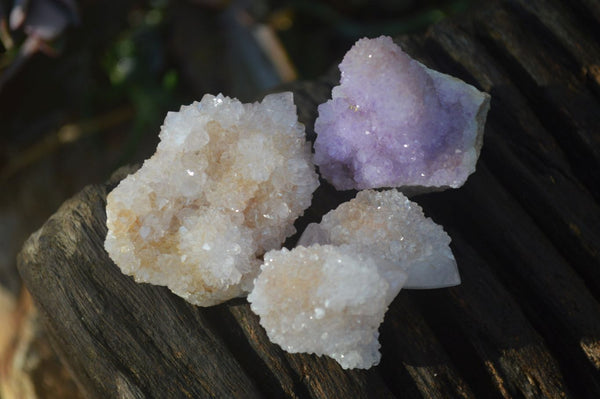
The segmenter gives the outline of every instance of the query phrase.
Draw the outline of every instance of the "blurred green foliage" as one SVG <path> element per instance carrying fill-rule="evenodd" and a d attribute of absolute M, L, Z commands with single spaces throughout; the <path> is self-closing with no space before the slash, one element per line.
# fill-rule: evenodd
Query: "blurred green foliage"
<path fill-rule="evenodd" d="M 175 92 L 178 82 L 178 73 L 176 69 L 166 64 L 165 25 L 165 15 L 168 1 L 150 1 L 147 7 L 132 10 L 129 16 L 129 25 L 118 36 L 108 48 L 102 59 L 102 65 L 111 85 L 102 89 L 107 92 L 95 94 L 111 100 L 125 100 L 135 109 L 135 117 L 116 163 L 115 167 L 130 162 L 135 151 L 146 133 L 153 131 L 162 120 L 166 111 L 176 105 Z"/>

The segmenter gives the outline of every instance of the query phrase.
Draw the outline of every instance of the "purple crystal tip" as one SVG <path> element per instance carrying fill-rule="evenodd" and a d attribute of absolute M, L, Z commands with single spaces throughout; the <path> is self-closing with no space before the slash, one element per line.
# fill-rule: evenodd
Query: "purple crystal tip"
<path fill-rule="evenodd" d="M 410 191 L 434 191 L 450 187 L 460 187 L 474 170 L 482 143 L 483 129 L 489 105 L 490 96 L 456 78 L 432 70 L 412 59 L 387 36 L 374 39 L 361 39 L 348 51 L 339 67 L 341 71 L 341 84 L 332 89 L 332 99 L 319 106 L 319 116 L 316 121 L 315 161 L 322 175 L 339 190 L 396 187 Z"/>

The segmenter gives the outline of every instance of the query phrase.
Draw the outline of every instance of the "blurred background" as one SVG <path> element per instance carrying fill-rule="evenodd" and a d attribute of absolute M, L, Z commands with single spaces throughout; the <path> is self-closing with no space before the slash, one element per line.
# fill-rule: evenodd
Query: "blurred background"
<path fill-rule="evenodd" d="M 167 111 L 199 99 L 206 93 L 219 93 L 245 101 L 257 100 L 266 91 L 286 82 L 313 79 L 332 69 L 357 39 L 385 34 L 392 36 L 424 31 L 430 24 L 468 9 L 470 0 L 328 0 L 324 1 L 216 0 L 103 0 L 0 0 L 0 399 L 21 398 L 77 398 L 81 394 L 50 348 L 30 299 L 20 281 L 16 268 L 16 256 L 26 238 L 39 227 L 65 200 L 87 185 L 104 181 L 119 166 L 142 161 L 154 152 L 161 123 Z"/>

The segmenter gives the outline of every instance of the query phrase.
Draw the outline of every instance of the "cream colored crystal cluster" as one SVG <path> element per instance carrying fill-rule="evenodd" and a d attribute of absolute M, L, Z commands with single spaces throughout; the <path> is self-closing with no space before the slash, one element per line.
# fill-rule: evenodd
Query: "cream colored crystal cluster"
<path fill-rule="evenodd" d="M 304 127 L 298 122 L 292 93 L 267 95 L 261 103 L 247 104 L 222 96 L 205 95 L 201 101 L 168 114 L 161 131 L 157 151 L 136 173 L 127 177 L 107 197 L 107 219 L 108 233 L 105 244 L 107 252 L 124 273 L 133 276 L 137 281 L 167 286 L 176 294 L 197 305 L 210 306 L 247 293 L 252 287 L 264 252 L 280 247 L 286 237 L 294 233 L 293 223 L 311 203 L 312 193 L 319 184 L 312 162 L 310 147 L 305 138 Z"/>
<path fill-rule="evenodd" d="M 421 207 L 396 190 L 381 191 L 366 190 L 359 192 L 355 199 L 342 204 L 336 209 L 323 216 L 321 223 L 308 225 L 297 245 L 309 246 L 316 243 L 337 245 L 348 244 L 358 251 L 379 256 L 408 272 L 408 278 L 403 288 L 421 289 L 446 287 L 460 284 L 460 278 L 454 257 L 449 246 L 451 240 L 440 225 L 425 217 Z"/>
<path fill-rule="evenodd" d="M 430 288 L 457 285 L 460 281 L 454 258 L 449 247 L 450 239 L 442 228 L 424 215 L 421 208 L 397 190 L 379 192 L 367 190 L 358 193 L 355 199 L 345 203 L 324 216 L 320 224 L 310 224 L 300 239 L 299 246 L 292 250 L 274 250 L 267 253 L 254 289 L 248 297 L 253 311 L 259 315 L 270 339 L 290 352 L 307 352 L 327 355 L 335 359 L 345 368 L 368 368 L 378 363 L 380 358 L 378 338 L 378 330 L 388 306 L 402 288 Z"/>

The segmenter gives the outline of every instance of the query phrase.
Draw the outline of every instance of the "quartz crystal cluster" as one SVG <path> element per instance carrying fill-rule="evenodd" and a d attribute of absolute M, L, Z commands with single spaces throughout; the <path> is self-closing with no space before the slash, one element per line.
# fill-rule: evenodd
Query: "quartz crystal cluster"
<path fill-rule="evenodd" d="M 300 239 L 298 245 L 308 246 L 316 244 L 348 245 L 358 251 L 375 255 L 385 259 L 408 273 L 408 278 L 403 288 L 419 289 L 449 287 L 460 284 L 460 278 L 454 257 L 449 246 L 451 239 L 440 225 L 425 217 L 421 207 L 396 189 L 379 192 L 371 190 L 360 191 L 354 199 L 342 204 L 336 209 L 324 215 L 320 224 L 309 224 Z"/>
<path fill-rule="evenodd" d="M 318 181 L 312 162 L 310 148 L 305 139 L 304 126 L 298 123 L 292 93 L 267 95 L 261 103 L 247 104 L 222 96 L 205 95 L 201 101 L 168 114 L 161 131 L 157 151 L 136 173 L 127 177 L 107 197 L 107 220 L 108 232 L 104 248 L 125 274 L 133 275 L 136 281 L 164 285 L 193 304 L 208 306 L 245 294 L 251 289 L 264 252 L 280 247 L 285 238 L 294 233 L 293 221 L 309 206 Z"/>
<path fill-rule="evenodd" d="M 389 305 L 402 288 L 436 288 L 456 285 L 461 282 L 450 246 L 450 238 L 441 227 L 425 216 L 421 208 L 396 189 L 375 191 L 370 188 L 393 187 L 412 193 L 461 186 L 474 169 L 482 143 L 483 128 L 491 97 L 457 79 L 428 69 L 408 56 L 387 37 L 359 40 L 341 62 L 341 84 L 333 89 L 332 99 L 319 106 L 314 160 L 323 176 L 338 189 L 362 189 L 356 197 L 323 216 L 321 223 L 308 225 L 295 249 L 280 248 L 284 240 L 294 232 L 293 222 L 308 208 L 318 183 L 302 124 L 298 122 L 291 92 L 266 96 L 261 103 L 247 104 L 226 97 L 207 95 L 200 101 L 166 116 L 157 151 L 138 172 L 125 178 L 107 197 L 107 252 L 124 273 L 134 276 L 136 281 L 164 285 L 193 304 L 209 306 L 249 293 L 248 300 L 270 339 L 289 352 L 306 352 L 333 357 L 343 368 L 368 368 L 380 362 L 378 330 Z"/>
<path fill-rule="evenodd" d="M 325 215 L 320 224 L 309 225 L 295 250 L 274 250 L 267 253 L 253 291 L 248 297 L 253 311 L 259 315 L 270 339 L 290 352 L 307 352 L 327 355 L 335 359 L 345 368 L 368 368 L 380 361 L 378 330 L 388 306 L 403 286 L 409 288 L 426 288 L 450 286 L 460 283 L 455 261 L 449 246 L 450 238 L 439 225 L 425 217 L 420 207 L 396 190 L 380 192 L 367 190 L 358 193 L 357 197 Z"/>
<path fill-rule="evenodd" d="M 285 350 L 291 353 L 305 352 L 331 356 L 344 368 L 368 368 L 379 362 L 378 328 L 390 303 L 397 294 L 406 277 L 406 273 L 379 259 L 355 250 L 349 245 L 337 246 L 316 244 L 310 247 L 299 246 L 291 250 L 284 249 L 267 253 L 254 289 L 248 297 L 252 310 L 260 316 L 260 321 L 271 341 L 278 344 Z"/>
<path fill-rule="evenodd" d="M 474 170 L 482 143 L 483 130 L 490 97 L 458 79 L 432 70 L 412 59 L 388 37 L 383 36 L 376 39 L 361 39 L 348 51 L 339 67 L 341 71 L 341 84 L 332 90 L 332 99 L 319 106 L 319 116 L 316 121 L 315 161 L 322 175 L 339 190 L 387 187 L 401 187 L 406 191 L 420 192 L 459 187 Z"/>

